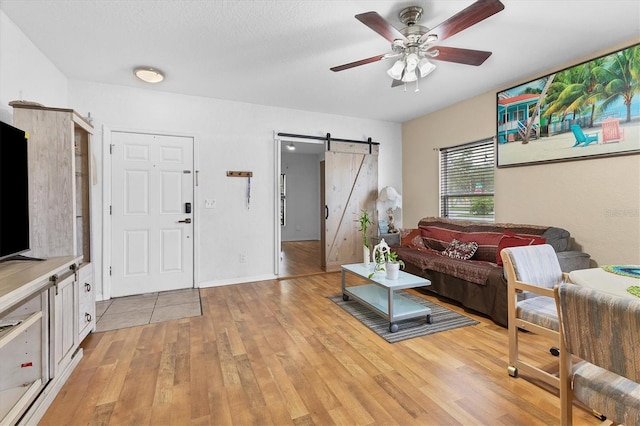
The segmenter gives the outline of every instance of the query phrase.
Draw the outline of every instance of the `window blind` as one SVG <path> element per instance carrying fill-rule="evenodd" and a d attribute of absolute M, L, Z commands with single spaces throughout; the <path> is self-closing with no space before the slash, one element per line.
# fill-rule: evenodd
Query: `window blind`
<path fill-rule="evenodd" d="M 440 209 L 441 217 L 456 219 L 461 219 L 493 222 L 494 218 L 494 178 L 495 160 L 493 139 L 490 138 L 440 150 Z"/>

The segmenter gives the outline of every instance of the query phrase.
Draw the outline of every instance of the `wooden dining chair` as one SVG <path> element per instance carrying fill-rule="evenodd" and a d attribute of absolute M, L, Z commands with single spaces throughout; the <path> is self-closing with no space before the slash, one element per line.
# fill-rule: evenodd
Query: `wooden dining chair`
<path fill-rule="evenodd" d="M 558 355 L 559 340 L 557 311 L 554 298 L 553 287 L 568 280 L 568 275 L 562 272 L 556 253 L 552 246 L 547 244 L 507 248 L 503 249 L 500 254 L 503 260 L 504 268 L 507 277 L 509 356 L 508 374 L 513 377 L 518 377 L 521 373 L 528 377 L 540 380 L 554 387 L 559 389 L 559 377 L 534 364 L 520 356 L 519 341 L 519 335 L 525 331 L 549 337 L 553 343 L 550 352 L 554 355 Z"/>
<path fill-rule="evenodd" d="M 583 286 L 571 284 L 561 284 L 554 290 L 560 322 L 560 379 L 561 425 L 572 425 L 573 400 L 577 400 L 593 410 L 599 412 L 612 422 L 629 426 L 640 426 L 640 300 L 615 295 Z M 573 366 L 572 357 L 576 357 L 583 360 Z"/>

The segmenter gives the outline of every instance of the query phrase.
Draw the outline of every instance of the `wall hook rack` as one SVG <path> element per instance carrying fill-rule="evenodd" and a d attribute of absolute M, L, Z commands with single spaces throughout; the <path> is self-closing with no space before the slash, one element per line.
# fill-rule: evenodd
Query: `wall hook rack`
<path fill-rule="evenodd" d="M 226 173 L 227 177 L 249 177 L 249 178 L 253 176 L 253 172 L 249 171 L 227 171 Z"/>
<path fill-rule="evenodd" d="M 253 172 L 249 171 L 227 171 L 227 177 L 244 177 L 248 178 L 247 187 L 247 209 L 251 208 L 250 207 L 251 187 L 251 177 L 253 176 Z"/>

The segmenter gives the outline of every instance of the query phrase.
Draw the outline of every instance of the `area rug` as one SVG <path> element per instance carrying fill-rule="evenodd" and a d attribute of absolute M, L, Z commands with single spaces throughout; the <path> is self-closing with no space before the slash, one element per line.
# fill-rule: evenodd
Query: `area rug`
<path fill-rule="evenodd" d="M 431 316 L 432 322 L 431 324 L 426 323 L 425 317 L 398 322 L 399 330 L 393 334 L 389 330 L 389 322 L 377 314 L 356 301 L 352 298 L 348 301 L 343 301 L 342 294 L 327 297 L 332 301 L 349 313 L 381 337 L 391 343 L 395 343 L 404 340 L 436 333 L 457 328 L 478 324 L 478 322 L 470 318 L 452 311 L 448 309 L 405 291 L 400 291 L 395 294 L 399 294 L 415 302 L 431 308 L 432 312 Z"/>

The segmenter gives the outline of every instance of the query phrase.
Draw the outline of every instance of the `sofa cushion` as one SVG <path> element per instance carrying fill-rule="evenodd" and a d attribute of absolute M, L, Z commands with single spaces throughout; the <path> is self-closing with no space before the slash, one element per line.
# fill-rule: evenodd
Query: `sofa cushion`
<path fill-rule="evenodd" d="M 441 230 L 448 230 L 458 232 L 493 232 L 500 234 L 509 231 L 519 235 L 534 236 L 542 237 L 546 239 L 546 243 L 552 246 L 556 252 L 571 250 L 570 232 L 562 228 L 524 224 L 502 223 L 491 223 L 472 221 L 455 220 L 438 217 L 426 217 L 419 220 L 418 227 L 421 229 L 431 228 L 436 227 Z M 496 253 L 492 259 L 488 259 L 489 253 L 479 244 L 481 253 L 476 253 L 475 258 L 481 257 L 495 263 L 497 254 L 497 243 L 495 249 Z M 443 247 L 435 247 L 434 249 L 441 251 L 445 249 L 449 242 L 456 236 L 452 236 Z M 430 243 L 425 239 L 427 245 Z"/>
<path fill-rule="evenodd" d="M 486 231 L 488 232 L 468 232 L 460 234 L 460 241 L 467 242 L 477 242 L 478 248 L 473 259 L 485 261 L 495 262 L 499 243 L 503 236 L 503 232 Z"/>
<path fill-rule="evenodd" d="M 462 279 L 475 284 L 486 285 L 487 280 L 492 271 L 500 271 L 498 275 L 503 276 L 502 269 L 492 262 L 477 261 L 473 259 L 467 260 L 460 260 L 445 256 L 441 252 L 426 248 L 426 249 L 402 247 L 397 247 L 397 254 L 406 264 L 410 264 L 418 268 L 422 271 L 430 270 L 439 272 Z"/>
<path fill-rule="evenodd" d="M 444 251 L 454 239 L 459 239 L 461 234 L 460 232 L 436 226 L 428 226 L 424 227 L 420 227 L 421 234 L 426 247 L 438 251 Z"/>
<path fill-rule="evenodd" d="M 546 239 L 541 237 L 522 235 L 515 234 L 506 230 L 498 245 L 496 257 L 496 263 L 501 267 L 503 263 L 500 253 L 504 248 L 512 247 L 516 247 L 530 245 L 537 245 L 546 243 Z"/>
<path fill-rule="evenodd" d="M 476 252 L 478 248 L 478 244 L 475 242 L 463 242 L 453 239 L 449 246 L 441 253 L 452 258 L 458 259 L 465 260 L 471 259 Z"/>
<path fill-rule="evenodd" d="M 551 227 L 546 230 L 540 236 L 546 238 L 546 243 L 552 246 L 556 252 L 568 251 L 571 249 L 570 232 L 562 228 Z"/>

